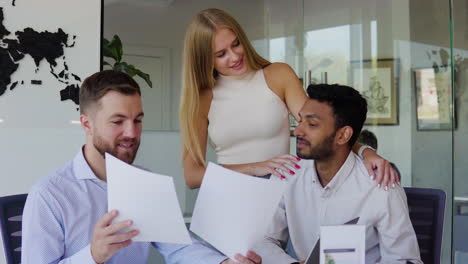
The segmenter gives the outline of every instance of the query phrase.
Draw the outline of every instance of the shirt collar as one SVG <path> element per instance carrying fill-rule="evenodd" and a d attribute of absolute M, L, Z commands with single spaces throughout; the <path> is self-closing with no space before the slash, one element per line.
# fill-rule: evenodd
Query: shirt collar
<path fill-rule="evenodd" d="M 351 150 L 347 158 L 343 164 L 333 178 L 324 188 L 325 189 L 329 189 L 334 190 L 338 189 L 350 174 L 355 163 L 356 159 L 355 155 Z M 315 174 L 314 178 L 314 182 L 316 182 L 321 186 L 318 178 L 318 174 L 314 173 Z M 316 172 L 315 165 L 315 161 L 314 164 L 314 171 Z"/>
<path fill-rule="evenodd" d="M 90 179 L 93 180 L 93 179 L 101 181 L 94 173 L 85 159 L 83 151 L 84 151 L 84 147 L 82 147 L 78 153 L 76 155 L 73 161 L 73 172 L 75 176 L 78 180 L 86 180 Z"/>

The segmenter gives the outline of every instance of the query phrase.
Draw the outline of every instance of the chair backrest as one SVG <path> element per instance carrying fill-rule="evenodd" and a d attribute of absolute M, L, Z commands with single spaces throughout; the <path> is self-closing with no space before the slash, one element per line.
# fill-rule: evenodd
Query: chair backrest
<path fill-rule="evenodd" d="M 0 228 L 2 235 L 3 242 L 6 259 L 8 264 L 19 264 L 21 261 L 21 239 L 22 217 L 23 209 L 27 198 L 27 194 L 21 194 L 17 195 L 3 197 L 0 197 Z"/>
<path fill-rule="evenodd" d="M 440 264 L 442 241 L 443 230 L 445 209 L 446 195 L 444 191 L 438 189 L 416 188 L 404 187 L 406 193 L 409 210 L 409 215 L 417 237 L 421 255 L 421 260 L 426 264 Z"/>

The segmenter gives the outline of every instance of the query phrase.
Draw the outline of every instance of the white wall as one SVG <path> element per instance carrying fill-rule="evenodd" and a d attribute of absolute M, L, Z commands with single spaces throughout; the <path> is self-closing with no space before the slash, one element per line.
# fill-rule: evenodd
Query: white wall
<path fill-rule="evenodd" d="M 24 85 L 18 85 L 13 91 L 7 90 L 0 98 L 0 119 L 4 120 L 0 125 L 0 196 L 4 196 L 28 192 L 32 184 L 52 170 L 74 156 L 84 140 L 81 130 L 78 126 L 70 124 L 70 120 L 77 116 L 76 105 L 70 101 L 60 102 L 60 90 L 65 88 L 65 84 L 59 82 L 49 73 L 50 69 L 46 62 L 42 61 L 37 72 L 30 56 L 26 56 L 19 64 L 19 68 L 12 76 L 13 81 L 24 81 Z M 1 5 L 4 13 L 4 25 L 12 33 L 30 27 L 39 32 L 46 30 L 50 32 L 57 32 L 58 28 L 62 28 L 69 36 L 69 43 L 72 43 L 72 36 L 76 34 L 76 45 L 72 48 L 64 48 L 70 72 L 82 77 L 86 76 L 99 69 L 99 11 L 99 2 L 91 0 L 77 2 L 72 0 L 60 1 L 46 0 L 41 2 L 31 1 L 17 1 L 15 6 L 11 5 L 12 1 L 3 1 Z M 65 68 L 61 57 L 54 68 L 59 72 Z M 42 85 L 29 85 L 32 79 L 42 80 Z M 0 263 L 4 263 L 3 243 L 0 255 Z M 16 38 L 13 34 L 8 38 Z"/>

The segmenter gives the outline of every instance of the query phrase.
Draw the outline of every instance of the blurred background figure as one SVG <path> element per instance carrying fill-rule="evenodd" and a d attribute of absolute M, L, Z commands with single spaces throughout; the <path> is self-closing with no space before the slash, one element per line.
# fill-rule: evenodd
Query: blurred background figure
<path fill-rule="evenodd" d="M 365 145 L 367 145 L 373 148 L 377 153 L 378 145 L 378 140 L 375 134 L 372 132 L 366 129 L 364 129 L 360 134 L 357 141 L 362 144 Z M 389 162 L 392 167 L 397 173 L 399 182 L 401 182 L 401 175 L 399 170 L 393 162 Z"/>

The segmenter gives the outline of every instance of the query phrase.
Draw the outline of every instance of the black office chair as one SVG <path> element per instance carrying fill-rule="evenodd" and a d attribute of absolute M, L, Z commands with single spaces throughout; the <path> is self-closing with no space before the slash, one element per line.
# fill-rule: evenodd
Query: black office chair
<path fill-rule="evenodd" d="M 19 264 L 21 261 L 21 239 L 22 217 L 23 209 L 27 198 L 27 194 L 20 194 L 18 195 L 8 196 L 4 197 L 0 197 L 0 225 L 7 264 Z"/>
<path fill-rule="evenodd" d="M 405 187 L 404 189 L 407 197 L 410 218 L 416 234 L 421 254 L 421 260 L 426 264 L 440 264 L 443 230 L 445 209 L 446 195 L 444 191 L 438 189 L 416 188 Z"/>

